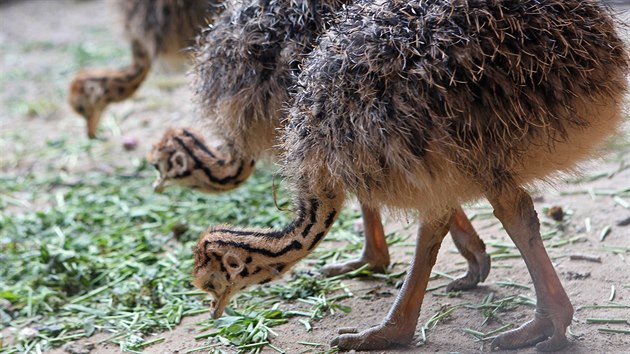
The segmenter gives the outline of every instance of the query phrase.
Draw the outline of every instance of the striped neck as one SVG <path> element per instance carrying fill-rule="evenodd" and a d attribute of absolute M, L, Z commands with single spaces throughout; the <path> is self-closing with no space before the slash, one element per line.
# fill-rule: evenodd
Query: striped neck
<path fill-rule="evenodd" d="M 344 193 L 337 193 L 322 197 L 315 196 L 299 199 L 295 220 L 281 230 L 268 230 L 226 227 L 213 227 L 201 236 L 195 251 L 195 263 L 193 271 L 193 282 L 197 287 L 210 293 L 217 299 L 213 313 L 214 318 L 219 316 L 230 297 L 238 291 L 250 285 L 267 283 L 291 268 L 294 264 L 312 252 L 324 237 L 337 217 L 344 200 Z"/>
<path fill-rule="evenodd" d="M 233 147 L 226 145 L 216 148 L 207 146 L 202 136 L 188 129 L 180 128 L 168 130 L 160 142 L 155 145 L 148 158 L 149 162 L 155 166 L 160 175 L 154 186 L 156 190 L 160 191 L 167 186 L 173 184 L 191 188 L 208 193 L 217 193 L 234 189 L 244 182 L 253 172 L 255 165 L 255 160 L 251 158 L 243 158 Z"/>
<path fill-rule="evenodd" d="M 146 77 L 151 67 L 151 59 L 146 51 L 138 41 L 132 42 L 133 64 L 123 69 L 111 70 L 87 70 L 79 72 L 73 79 L 70 85 L 69 103 L 75 111 L 86 119 L 88 136 L 92 138 L 96 137 L 96 133 L 102 114 L 109 103 L 122 101 L 131 96 L 138 88 Z"/>
<path fill-rule="evenodd" d="M 204 237 L 204 247 L 208 245 L 215 245 L 222 247 L 243 249 L 253 257 L 257 257 L 261 264 L 276 264 L 280 261 L 287 264 L 293 264 L 308 255 L 319 243 L 323 238 L 336 218 L 343 202 L 343 197 L 339 195 L 334 197 L 322 199 L 310 198 L 298 202 L 298 209 L 296 217 L 289 225 L 280 230 L 254 230 L 218 227 L 210 230 Z"/>
<path fill-rule="evenodd" d="M 109 102 L 119 102 L 124 100 L 131 96 L 138 88 L 145 79 L 149 72 L 151 67 L 151 58 L 148 52 L 139 41 L 133 41 L 132 46 L 133 64 L 119 71 L 113 71 L 111 77 L 106 83 L 106 100 Z"/>

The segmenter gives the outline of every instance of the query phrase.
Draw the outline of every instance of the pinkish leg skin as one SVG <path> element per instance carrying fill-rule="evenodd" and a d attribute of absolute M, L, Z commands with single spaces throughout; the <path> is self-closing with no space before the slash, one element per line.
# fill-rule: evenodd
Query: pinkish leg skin
<path fill-rule="evenodd" d="M 461 208 L 458 208 L 450 226 L 450 232 L 454 242 L 460 253 L 468 261 L 468 270 L 464 275 L 448 284 L 446 291 L 468 290 L 476 287 L 479 282 L 483 282 L 487 277 L 489 273 L 491 264 L 490 257 L 486 252 L 485 245 L 476 232 L 467 216 Z"/>
<path fill-rule="evenodd" d="M 339 336 L 332 341 L 332 345 L 344 350 L 376 350 L 409 343 L 413 338 L 422 303 L 432 268 L 434 264 L 442 241 L 448 230 L 452 215 L 448 214 L 423 223 L 419 231 L 414 258 L 409 271 L 401 289 L 386 319 L 380 324 L 356 334 L 344 334 Z"/>
<path fill-rule="evenodd" d="M 332 276 L 347 273 L 368 264 L 371 270 L 378 272 L 383 272 L 390 263 L 390 259 L 384 231 L 379 211 L 362 205 L 361 207 L 364 226 L 365 241 L 361 257 L 344 263 L 328 265 L 319 270 L 326 276 Z"/>
<path fill-rule="evenodd" d="M 537 302 L 534 319 L 515 329 L 499 335 L 492 343 L 492 349 L 511 349 L 535 345 L 537 350 L 543 352 L 560 350 L 568 344 L 566 336 L 566 329 L 572 321 L 573 308 L 567 295 L 563 288 L 545 249 L 539 231 L 539 222 L 530 196 L 521 189 L 505 191 L 499 196 L 489 199 L 495 210 L 495 214 L 499 219 L 521 253 L 532 278 L 536 292 Z"/>

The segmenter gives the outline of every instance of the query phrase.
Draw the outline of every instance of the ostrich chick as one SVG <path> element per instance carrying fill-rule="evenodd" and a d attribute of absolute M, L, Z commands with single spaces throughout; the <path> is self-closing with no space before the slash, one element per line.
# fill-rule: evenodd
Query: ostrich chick
<path fill-rule="evenodd" d="M 81 70 L 70 83 L 69 102 L 72 108 L 86 120 L 88 137 L 95 138 L 101 115 L 109 103 L 122 101 L 132 96 L 145 79 L 153 63 L 158 57 L 181 62 L 185 57 L 183 49 L 191 45 L 196 34 L 207 18 L 220 13 L 222 9 L 218 0 L 192 0 L 188 1 L 174 0 L 111 0 L 122 17 L 125 32 L 131 43 L 133 61 L 130 66 L 117 70 Z"/>
<path fill-rule="evenodd" d="M 534 318 L 517 329 L 498 335 L 491 347 L 505 349 L 535 345 L 538 351 L 555 351 L 567 346 L 566 330 L 574 311 L 542 243 L 537 215 L 526 187 L 574 169 L 579 162 L 593 155 L 600 143 L 620 128 L 629 57 L 608 10 L 599 0 L 489 0 L 459 1 L 395 0 L 352 4 L 340 14 L 340 20 L 320 37 L 319 45 L 304 62 L 284 134 L 284 173 L 292 182 L 297 213 L 294 221 L 281 230 L 238 228 L 226 226 L 213 227 L 202 234 L 195 251 L 194 284 L 214 296 L 213 314 L 218 316 L 233 294 L 246 286 L 276 277 L 313 250 L 326 234 L 339 213 L 347 192 L 353 192 L 364 205 L 374 208 L 385 206 L 417 211 L 421 218 L 414 258 L 397 298 L 383 322 L 356 334 L 342 334 L 331 343 L 342 349 L 377 350 L 412 341 L 425 291 L 439 249 L 460 204 L 485 197 L 521 253 L 533 280 L 537 301 Z"/>

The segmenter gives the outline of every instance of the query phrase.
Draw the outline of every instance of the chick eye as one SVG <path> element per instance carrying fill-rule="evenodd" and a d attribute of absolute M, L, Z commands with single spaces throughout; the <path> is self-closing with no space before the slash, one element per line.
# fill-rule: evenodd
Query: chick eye
<path fill-rule="evenodd" d="M 230 268 L 235 269 L 239 268 L 241 264 L 237 258 L 235 256 L 231 255 L 227 255 L 225 259 L 225 262 Z"/>
<path fill-rule="evenodd" d="M 183 156 L 179 155 L 178 155 L 174 157 L 174 163 L 179 166 L 184 166 L 185 163 L 184 158 Z"/>
<path fill-rule="evenodd" d="M 204 283 L 204 289 L 209 290 L 214 290 L 216 289 L 214 283 L 213 285 L 212 281 L 206 281 L 208 282 Z"/>

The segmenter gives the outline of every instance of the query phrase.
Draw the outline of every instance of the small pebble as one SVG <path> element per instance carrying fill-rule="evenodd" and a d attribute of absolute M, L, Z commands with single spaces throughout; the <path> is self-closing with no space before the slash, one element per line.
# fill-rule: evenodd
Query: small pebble
<path fill-rule="evenodd" d="M 36 337 L 38 334 L 39 336 L 39 331 L 33 328 L 27 327 L 26 327 L 19 331 L 18 337 L 23 340 L 24 339 L 30 339 Z"/>
<path fill-rule="evenodd" d="M 558 206 L 552 206 L 552 207 L 548 209 L 547 213 L 553 220 L 558 221 L 562 221 L 564 216 L 564 213 L 562 207 Z"/>
<path fill-rule="evenodd" d="M 584 273 L 572 271 L 567 271 L 569 272 L 564 272 L 563 275 L 569 280 L 583 280 L 588 278 L 592 275 L 591 274 L 590 272 L 582 272 Z"/>
<path fill-rule="evenodd" d="M 66 343 L 62 348 L 66 353 L 73 354 L 89 354 L 94 348 L 94 344 L 92 343 L 85 344 L 85 345 L 77 343 Z"/>
<path fill-rule="evenodd" d="M 123 144 L 122 142 L 123 148 L 127 151 L 131 151 L 136 149 L 138 144 L 138 141 L 136 137 L 131 136 L 127 136 L 123 138 Z"/>
<path fill-rule="evenodd" d="M 627 218 L 620 220 L 615 224 L 618 226 L 626 226 L 630 225 L 630 217 L 627 217 Z"/>

